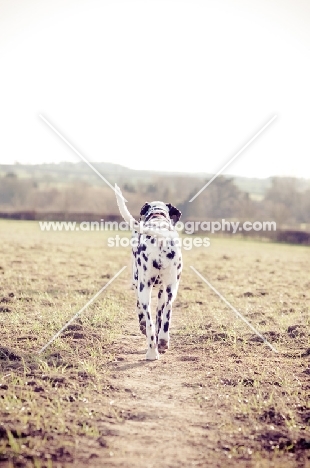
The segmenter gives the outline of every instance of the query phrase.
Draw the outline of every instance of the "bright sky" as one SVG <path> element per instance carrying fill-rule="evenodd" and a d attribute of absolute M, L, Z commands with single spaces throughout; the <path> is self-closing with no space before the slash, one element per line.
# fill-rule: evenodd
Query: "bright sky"
<path fill-rule="evenodd" d="M 202 0 L 13 0 L 0 0 L 0 57 L 1 61 L 0 114 L 0 163 L 29 163 L 79 161 L 78 157 L 38 116 L 43 115 L 90 161 L 103 161 L 121 164 L 131 168 L 215 173 L 231 158 L 276 114 L 277 119 L 225 170 L 226 174 L 263 177 L 274 175 L 290 175 L 310 178 L 310 2 L 306 0 Z"/>

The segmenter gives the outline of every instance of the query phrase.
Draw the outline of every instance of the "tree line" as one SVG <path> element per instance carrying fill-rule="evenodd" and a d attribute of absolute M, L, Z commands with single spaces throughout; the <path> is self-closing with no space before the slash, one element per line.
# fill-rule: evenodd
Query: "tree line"
<path fill-rule="evenodd" d="M 174 177 L 161 176 L 155 175 L 152 180 L 139 180 L 127 181 L 120 179 L 116 181 L 121 187 L 128 202 L 129 209 L 135 216 L 139 215 L 140 208 L 146 201 L 161 200 L 176 206 L 182 211 L 183 219 L 191 219 L 198 220 L 232 218 L 255 220 L 274 220 L 279 225 L 293 226 L 310 223 L 310 188 L 300 188 L 299 179 L 284 177 L 274 177 L 264 195 L 259 199 L 253 197 L 251 193 L 238 188 L 232 177 L 218 176 L 192 203 L 187 202 L 209 181 L 190 177 L 178 175 Z M 102 216 L 119 214 L 113 190 L 102 182 L 102 186 L 76 180 L 71 182 L 58 184 L 54 181 L 46 182 L 39 182 L 32 178 L 25 178 L 17 176 L 14 172 L 9 172 L 0 178 L 0 211 L 9 212 L 28 210 L 39 212 L 90 213 L 97 213 Z"/>

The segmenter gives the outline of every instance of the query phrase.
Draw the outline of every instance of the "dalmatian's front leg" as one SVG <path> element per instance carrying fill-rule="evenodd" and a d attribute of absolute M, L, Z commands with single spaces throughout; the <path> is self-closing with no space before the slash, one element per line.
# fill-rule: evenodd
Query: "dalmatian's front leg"
<path fill-rule="evenodd" d="M 156 336 L 155 331 L 155 327 L 151 315 L 151 306 L 150 302 L 151 298 L 151 287 L 150 287 L 142 282 L 140 282 L 139 287 L 139 310 L 144 314 L 147 344 L 146 360 L 154 360 L 159 359 Z"/>

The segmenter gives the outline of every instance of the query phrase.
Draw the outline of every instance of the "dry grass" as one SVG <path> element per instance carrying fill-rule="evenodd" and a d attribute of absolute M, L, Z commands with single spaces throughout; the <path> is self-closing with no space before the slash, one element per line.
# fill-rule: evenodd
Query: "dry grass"
<path fill-rule="evenodd" d="M 174 305 L 171 350 L 156 363 L 145 363 L 143 352 L 144 340 L 139 334 L 134 312 L 135 297 L 129 289 L 129 268 L 41 355 L 37 351 L 121 268 L 129 263 L 130 249 L 107 249 L 107 232 L 41 233 L 37 222 L 0 222 L 1 255 L 0 260 L 0 465 L 7 467 L 106 466 L 129 467 L 161 466 L 165 467 L 192 466 L 308 466 L 310 445 L 309 364 L 310 348 L 309 335 L 309 248 L 236 240 L 212 239 L 210 248 L 199 248 L 184 253 L 185 266 L 178 298 Z M 249 328 L 189 269 L 191 264 L 277 348 L 277 354 L 261 343 Z"/>

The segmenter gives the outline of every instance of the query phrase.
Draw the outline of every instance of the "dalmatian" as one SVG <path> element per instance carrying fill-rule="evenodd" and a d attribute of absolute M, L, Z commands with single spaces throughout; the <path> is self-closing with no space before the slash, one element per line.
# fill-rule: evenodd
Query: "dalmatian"
<path fill-rule="evenodd" d="M 128 210 L 119 187 L 115 184 L 116 197 L 119 209 L 122 216 L 132 229 L 132 287 L 136 291 L 137 307 L 137 313 L 141 332 L 146 335 L 147 345 L 146 360 L 159 360 L 159 353 L 165 353 L 169 348 L 169 333 L 172 311 L 172 305 L 177 295 L 182 268 L 182 257 L 180 239 L 174 227 L 181 217 L 181 212 L 173 206 L 160 201 L 146 202 L 141 209 L 139 222 L 134 219 Z M 152 319 L 151 310 L 151 294 L 153 286 L 159 286 L 155 326 Z"/>

